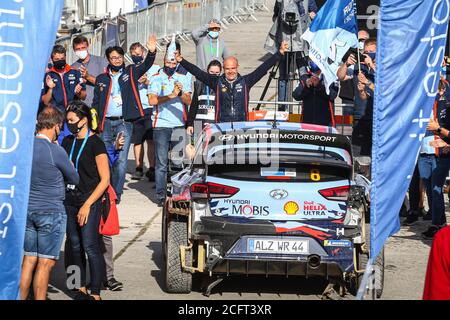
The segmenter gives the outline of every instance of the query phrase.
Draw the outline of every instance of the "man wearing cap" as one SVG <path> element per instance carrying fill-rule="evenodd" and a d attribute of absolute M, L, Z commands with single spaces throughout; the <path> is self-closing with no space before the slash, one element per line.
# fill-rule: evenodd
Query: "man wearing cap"
<path fill-rule="evenodd" d="M 205 71 L 209 63 L 213 60 L 217 60 L 221 62 L 225 59 L 230 56 L 227 48 L 225 42 L 221 39 L 219 35 L 221 28 L 221 24 L 217 19 L 212 19 L 208 24 L 197 29 L 192 32 L 192 36 L 194 41 L 196 45 L 196 51 L 197 55 L 196 64 L 200 69 Z"/>

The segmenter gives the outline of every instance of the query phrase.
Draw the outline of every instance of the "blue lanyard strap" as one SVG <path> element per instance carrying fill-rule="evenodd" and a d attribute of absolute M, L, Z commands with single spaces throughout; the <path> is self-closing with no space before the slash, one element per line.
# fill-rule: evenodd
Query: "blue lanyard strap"
<path fill-rule="evenodd" d="M 90 135 L 90 129 L 88 129 L 88 132 L 84 139 L 82 144 L 77 155 L 75 165 L 76 170 L 78 171 L 78 165 L 80 157 Z M 73 142 L 70 154 L 70 160 L 72 161 L 73 154 L 77 138 L 75 137 Z"/>

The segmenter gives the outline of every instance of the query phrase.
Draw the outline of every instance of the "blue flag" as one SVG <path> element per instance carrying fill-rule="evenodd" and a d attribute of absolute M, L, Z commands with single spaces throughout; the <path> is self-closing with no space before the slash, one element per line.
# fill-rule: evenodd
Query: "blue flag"
<path fill-rule="evenodd" d="M 416 164 L 420 148 L 432 110 L 440 78 L 440 72 L 445 50 L 448 21 L 450 17 L 448 1 L 412 0 L 381 0 L 377 53 L 377 73 L 375 86 L 372 159 L 371 218 L 371 258 L 375 258 L 381 250 L 387 238 L 400 230 L 399 212 Z"/>
<path fill-rule="evenodd" d="M 143 9 L 148 7 L 148 1 L 146 0 L 135 0 L 135 10 L 138 10 Z"/>
<path fill-rule="evenodd" d="M 310 44 L 309 57 L 321 70 L 324 76 L 325 87 L 329 93 L 329 86 L 338 79 L 336 74 L 342 59 L 349 48 L 358 46 L 357 32 L 356 5 L 354 0 L 328 0 L 325 4 L 319 11 L 311 24 L 310 28 L 303 34 L 302 38 Z"/>
<path fill-rule="evenodd" d="M 64 2 L 63 0 L 48 0 L 44 1 L 26 0 L 21 1 L 4 0 L 0 2 L 0 160 L 0 299 L 17 299 L 19 295 L 19 287 L 29 192 L 35 124 L 45 68 L 54 42 Z"/>

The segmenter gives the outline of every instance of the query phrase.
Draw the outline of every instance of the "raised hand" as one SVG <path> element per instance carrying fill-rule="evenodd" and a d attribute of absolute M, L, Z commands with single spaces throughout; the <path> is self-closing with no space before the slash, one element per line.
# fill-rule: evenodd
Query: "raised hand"
<path fill-rule="evenodd" d="M 55 88 L 56 85 L 53 80 L 50 76 L 51 75 L 47 75 L 46 78 L 46 85 L 51 89 Z"/>
<path fill-rule="evenodd" d="M 155 35 L 151 35 L 148 39 L 147 43 L 147 47 L 151 53 L 156 53 L 156 52 L 157 39 Z"/>

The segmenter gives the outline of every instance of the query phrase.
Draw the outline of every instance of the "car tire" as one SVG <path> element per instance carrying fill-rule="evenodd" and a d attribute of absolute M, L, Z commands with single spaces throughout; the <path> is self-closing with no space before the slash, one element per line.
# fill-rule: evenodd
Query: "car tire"
<path fill-rule="evenodd" d="M 163 207 L 162 213 L 161 230 L 161 249 L 163 260 L 164 261 L 166 260 L 167 242 L 167 228 L 168 214 L 167 203 L 165 203 Z"/>
<path fill-rule="evenodd" d="M 183 270 L 181 265 L 180 246 L 183 245 L 187 245 L 188 241 L 187 221 L 177 220 L 176 218 L 168 222 L 167 229 L 166 260 L 165 269 L 165 277 L 166 291 L 169 293 L 190 293 L 192 289 L 192 274 Z M 189 250 L 186 254 L 186 262 L 189 266 L 193 256 Z"/>
<path fill-rule="evenodd" d="M 381 251 L 377 257 L 375 263 L 375 291 L 376 299 L 380 299 L 382 297 L 384 286 L 384 277 L 385 259 L 384 246 Z M 369 261 L 369 254 L 362 251 L 361 246 L 356 247 L 358 264 L 357 268 L 360 270 L 365 270 Z M 364 275 L 363 273 L 357 275 L 355 280 L 350 281 L 348 288 L 350 293 L 356 296 Z M 366 234 L 366 248 L 370 251 L 370 224 L 365 224 Z"/>

